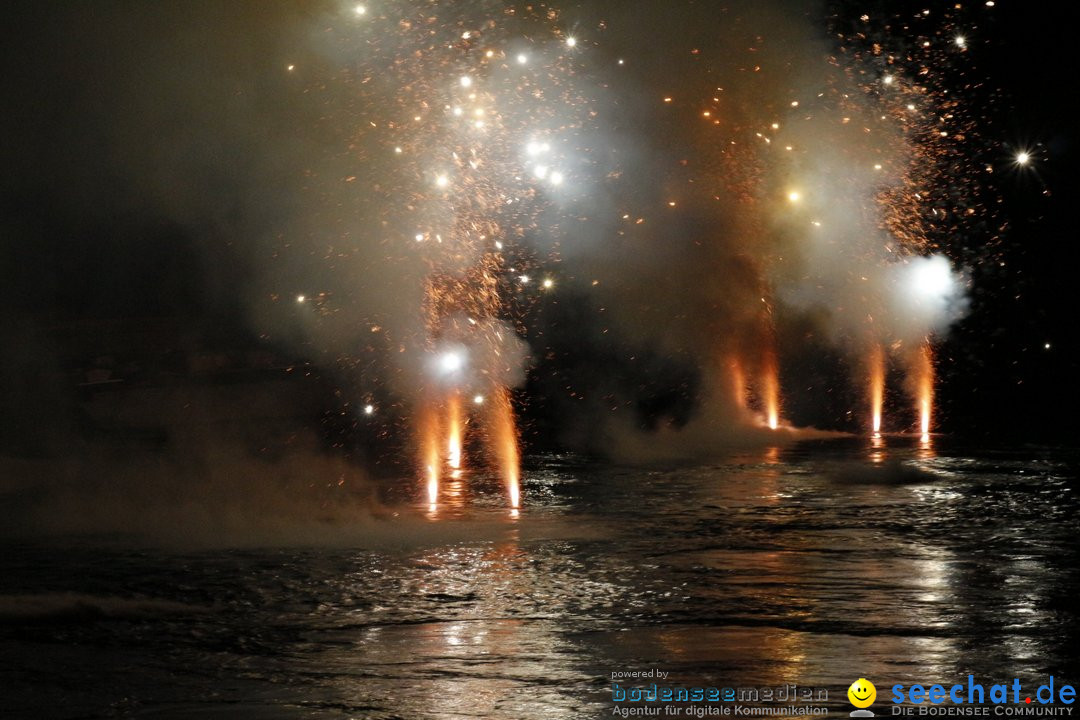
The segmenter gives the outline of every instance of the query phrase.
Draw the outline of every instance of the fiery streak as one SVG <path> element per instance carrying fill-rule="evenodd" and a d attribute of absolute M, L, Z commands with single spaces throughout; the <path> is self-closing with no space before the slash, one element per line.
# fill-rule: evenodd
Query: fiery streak
<path fill-rule="evenodd" d="M 437 410 L 433 403 L 428 403 L 421 412 L 419 426 L 422 451 L 422 461 L 425 467 L 427 482 L 427 492 L 429 504 L 434 508 L 437 503 L 438 498 L 441 463 L 441 454 L 439 450 L 439 422 Z"/>
<path fill-rule="evenodd" d="M 765 351 L 762 361 L 762 400 L 766 415 L 768 426 L 774 430 L 779 427 L 780 411 L 779 369 L 775 349 L 770 346 Z"/>
<path fill-rule="evenodd" d="M 746 409 L 746 387 L 747 389 L 746 377 L 740 359 L 736 356 L 732 356 L 729 362 L 734 402 L 739 409 Z"/>
<path fill-rule="evenodd" d="M 495 453 L 500 472 L 506 482 L 511 508 L 516 510 L 520 505 L 520 477 L 518 440 L 509 390 L 500 387 L 494 395 L 492 406 L 491 430 Z"/>
<path fill-rule="evenodd" d="M 871 348 L 869 360 L 869 389 L 872 420 L 872 430 L 874 434 L 880 433 L 882 425 L 882 418 L 885 387 L 885 358 L 883 348 L 876 344 Z"/>
<path fill-rule="evenodd" d="M 932 411 L 934 392 L 934 381 L 933 352 L 930 343 L 926 342 L 921 346 L 917 355 L 914 370 L 915 374 L 917 410 L 919 416 L 920 430 L 924 440 L 928 440 L 931 427 Z"/>
<path fill-rule="evenodd" d="M 447 461 L 450 468 L 455 471 L 460 470 L 462 462 L 462 411 L 460 394 L 455 392 L 450 395 L 447 406 L 448 424 L 448 438 L 447 442 L 448 450 Z"/>

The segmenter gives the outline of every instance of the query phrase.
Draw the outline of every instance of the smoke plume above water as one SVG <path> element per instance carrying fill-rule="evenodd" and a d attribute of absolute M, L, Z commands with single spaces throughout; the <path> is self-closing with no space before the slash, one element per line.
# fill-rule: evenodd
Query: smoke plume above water
<path fill-rule="evenodd" d="M 486 316 L 484 353 L 500 360 L 483 365 L 484 378 L 512 387 L 529 377 L 524 402 L 558 410 L 558 439 L 615 452 L 643 436 L 696 453 L 718 437 L 759 439 L 772 382 L 780 415 L 791 388 L 783 379 L 794 348 L 828 349 L 857 366 L 870 345 L 883 345 L 899 359 L 964 313 L 964 274 L 946 256 L 944 238 L 967 208 L 943 201 L 938 188 L 957 186 L 949 148 L 961 112 L 942 100 L 937 78 L 907 71 L 914 60 L 853 42 L 839 19 L 814 2 L 681 3 L 580 3 L 529 14 L 515 4 L 478 2 L 408 3 L 357 13 L 354 5 L 264 3 L 126 4 L 42 9 L 29 4 L 13 16 L 46 29 L 43 38 L 11 44 L 7 61 L 20 103 L 0 123 L 5 139 L 5 203 L 33 196 L 35 210 L 7 228 L 4 255 L 63 278 L 89 265 L 103 268 L 96 283 L 8 284 L 5 313 L 85 300 L 122 314 L 151 297 L 162 309 L 240 318 L 247 331 L 334 367 L 353 415 L 369 403 L 388 423 L 411 414 L 429 374 L 431 348 L 425 346 L 431 249 L 447 225 L 488 242 L 491 224 L 508 247 L 493 275 L 501 303 Z M 478 92 L 518 99 L 499 109 L 501 124 L 455 131 L 452 103 L 468 99 L 465 77 Z M 468 278 L 482 245 L 452 248 L 446 242 L 438 267 L 454 279 Z M 440 183 L 471 158 L 491 173 L 450 200 L 440 194 Z M 102 287 L 127 287 L 141 277 L 145 293 L 105 298 Z M 470 303 L 446 303 L 458 326 L 468 326 Z M 550 159 L 540 162 L 530 153 L 550 144 Z"/>

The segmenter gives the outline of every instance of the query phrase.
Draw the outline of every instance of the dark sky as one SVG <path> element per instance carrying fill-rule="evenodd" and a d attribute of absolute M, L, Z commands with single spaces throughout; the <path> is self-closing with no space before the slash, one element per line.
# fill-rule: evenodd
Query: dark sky
<path fill-rule="evenodd" d="M 0 324 L 5 352 L 29 358 L 65 337 L 50 330 L 72 319 L 174 318 L 195 328 L 213 324 L 248 329 L 248 305 L 265 290 L 266 278 L 256 277 L 274 237 L 290 227 L 298 204 L 307 201 L 304 171 L 338 152 L 341 131 L 320 121 L 343 99 L 329 94 L 318 102 L 296 102 L 295 80 L 281 70 L 289 59 L 314 63 L 321 59 L 297 56 L 319 24 L 320 5 L 264 2 L 16 2 L 7 4 L 0 52 L 3 113 L 0 117 Z M 1024 433 L 1033 438 L 1069 437 L 1078 396 L 1075 326 L 1075 215 L 1077 203 L 1074 39 L 1076 12 L 1069 3 L 999 2 L 992 22 L 981 27 L 979 69 L 1006 99 L 989 110 L 987 135 L 999 137 L 1005 154 L 1009 145 L 1033 146 L 1038 160 L 1033 171 L 1001 181 L 1002 215 L 1010 225 L 1001 253 L 1006 267 L 996 270 L 991 262 L 976 272 L 972 312 L 953 332 L 942 354 L 942 389 L 950 431 Z M 568 11 L 586 18 L 599 12 L 587 2 Z M 660 364 L 658 371 L 682 380 L 681 371 Z M 18 382 L 19 364 L 5 374 L 4 383 Z M 28 334 L 49 340 L 24 342 Z M 853 13 L 854 2 L 839 7 Z"/>

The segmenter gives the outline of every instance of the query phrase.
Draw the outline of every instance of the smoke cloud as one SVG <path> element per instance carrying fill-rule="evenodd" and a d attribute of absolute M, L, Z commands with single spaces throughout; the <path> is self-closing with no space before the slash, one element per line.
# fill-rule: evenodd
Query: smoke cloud
<path fill-rule="evenodd" d="M 492 152 L 503 187 L 519 190 L 527 202 L 490 209 L 517 250 L 499 270 L 509 313 L 453 315 L 457 327 L 479 318 L 493 344 L 482 381 L 514 387 L 524 383 L 534 430 L 568 444 L 637 459 L 644 437 L 681 455 L 706 455 L 717 442 L 754 442 L 786 436 L 762 428 L 768 374 L 779 365 L 780 404 L 825 372 L 815 366 L 792 382 L 792 348 L 857 365 L 872 342 L 905 349 L 943 332 L 965 311 L 963 271 L 892 231 L 907 220 L 882 209 L 882 200 L 910 191 L 908 168 L 924 159 L 905 126 L 882 120 L 884 100 L 860 72 L 885 73 L 840 55 L 823 8 L 814 2 L 746 2 L 630 5 L 613 1 L 569 5 L 549 25 L 578 39 L 570 70 L 559 80 L 536 80 L 544 102 L 505 110 L 522 128 L 535 112 L 535 130 Z M 408 416 L 440 356 L 425 345 L 429 304 L 431 226 L 473 219 L 490 203 L 490 189 L 471 187 L 469 203 L 427 202 L 440 165 L 402 164 L 381 134 L 388 108 L 464 74 L 457 66 L 441 66 L 433 78 L 414 73 L 436 49 L 397 52 L 406 19 L 361 27 L 341 3 L 133 3 L 15 8 L 9 17 L 40 32 L 4 47 L 12 111 L 0 118 L 5 173 L 0 189 L 7 209 L 3 264 L 44 282 L 5 281 L 4 313 L 21 318 L 77 305 L 101 314 L 178 313 L 237 324 L 249 335 L 331 367 L 354 415 L 369 401 L 385 416 Z M 499 37 L 486 20 L 506 18 L 502 3 L 474 2 L 440 9 L 436 31 L 477 32 L 477 51 Z M 553 57 L 562 40 L 549 29 L 513 40 L 539 64 Z M 527 146 L 538 138 L 553 143 L 552 162 L 561 162 L 558 188 L 540 171 Z M 287 462 L 269 473 L 285 478 L 342 475 L 341 467 L 303 471 Z M 472 252 L 445 258 L 441 267 L 460 279 L 477 262 Z M 4 388 L 17 387 L 25 364 L 6 365 Z M 198 480 L 208 493 L 238 481 L 220 476 Z M 194 480 L 201 473 L 183 464 L 160 473 Z M 510 71 L 495 70 L 478 81 L 505 83 Z M 52 398 L 57 417 L 68 417 L 69 400 Z M 154 475 L 139 460 L 120 474 Z M 410 107 L 398 122 L 442 107 Z M 88 482 L 84 471 L 64 470 L 72 485 Z M 546 273 L 556 282 L 546 294 L 535 288 Z M 42 332 L 13 329 L 6 335 L 42 338 Z M 244 498 L 264 491 L 239 480 Z M 466 355 L 479 351 L 450 334 Z"/>

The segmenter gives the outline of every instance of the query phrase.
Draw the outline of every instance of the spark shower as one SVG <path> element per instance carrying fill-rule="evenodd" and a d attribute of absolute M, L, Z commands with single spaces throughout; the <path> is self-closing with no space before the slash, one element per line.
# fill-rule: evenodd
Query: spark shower
<path fill-rule="evenodd" d="M 775 39 L 761 34 L 774 10 L 745 5 L 753 31 L 733 25 L 713 50 L 671 48 L 681 54 L 667 92 L 654 97 L 635 96 L 633 69 L 665 55 L 664 47 L 644 47 L 641 58 L 606 44 L 607 21 L 568 23 L 556 7 L 497 3 L 403 2 L 344 6 L 331 16 L 332 62 L 308 74 L 295 62 L 284 67 L 307 93 L 335 83 L 356 99 L 326 120 L 351 126 L 342 154 L 362 168 L 345 179 L 362 205 L 377 254 L 364 273 L 390 275 L 392 299 L 360 322 L 385 337 L 380 381 L 404 396 L 423 494 L 434 511 L 446 487 L 487 466 L 499 474 L 514 513 L 522 503 L 516 389 L 528 370 L 529 309 L 557 298 L 563 281 L 592 294 L 620 333 L 638 340 L 690 348 L 705 372 L 703 404 L 723 407 L 726 426 L 797 434 L 784 419 L 783 357 L 777 321 L 786 314 L 814 316 L 822 334 L 854 360 L 866 432 L 913 431 L 929 442 L 934 425 L 934 343 L 965 310 L 966 275 L 949 256 L 951 235 L 991 213 L 981 201 L 987 168 L 976 167 L 980 138 L 955 82 L 970 72 L 971 45 L 960 26 L 977 22 L 977 12 L 920 13 L 909 17 L 832 17 L 819 28 L 803 18 L 783 21 Z M 636 108 L 662 120 L 679 140 L 674 151 L 636 132 L 610 129 Z M 886 417 L 889 368 L 906 373 L 910 416 Z M 667 250 L 680 217 L 693 216 L 704 228 L 693 252 Z M 331 297 L 319 309 L 329 315 L 344 309 Z"/>

